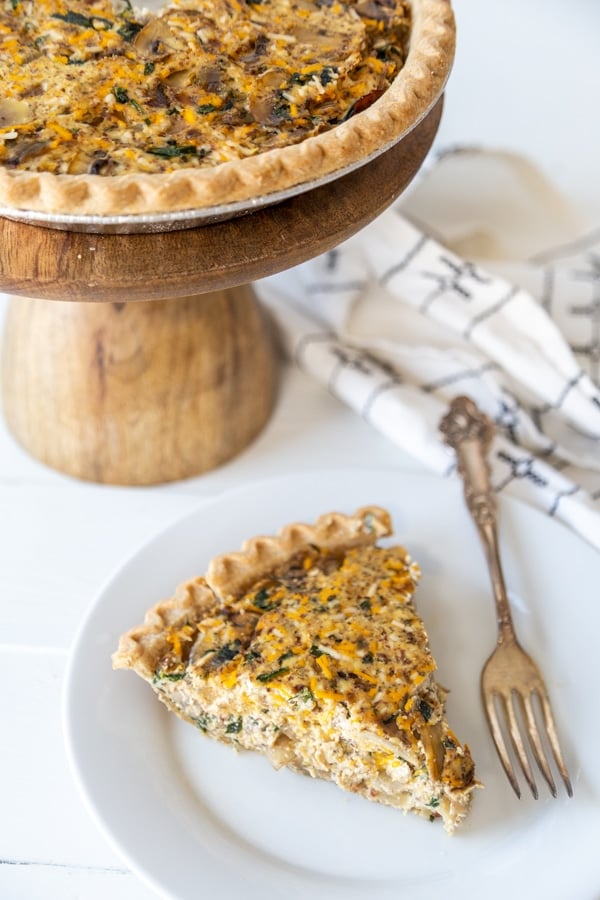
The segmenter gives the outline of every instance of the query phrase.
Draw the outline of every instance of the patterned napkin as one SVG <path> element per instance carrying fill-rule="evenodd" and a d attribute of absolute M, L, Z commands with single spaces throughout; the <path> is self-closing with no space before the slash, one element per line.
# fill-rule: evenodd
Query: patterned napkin
<path fill-rule="evenodd" d="M 565 523 L 600 550 L 600 229 L 592 230 L 529 162 L 510 154 L 464 149 L 445 154 L 426 170 L 410 193 L 356 236 L 329 253 L 257 284 L 258 292 L 276 320 L 286 351 L 302 368 L 404 450 L 436 472 L 452 476 L 456 469 L 453 452 L 442 442 L 437 426 L 453 395 L 468 394 L 497 423 L 497 433 L 491 456 L 494 489 L 521 498 Z"/>

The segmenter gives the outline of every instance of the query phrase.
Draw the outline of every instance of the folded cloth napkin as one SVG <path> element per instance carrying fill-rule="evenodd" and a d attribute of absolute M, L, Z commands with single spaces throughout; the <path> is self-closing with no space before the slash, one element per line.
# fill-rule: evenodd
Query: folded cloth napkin
<path fill-rule="evenodd" d="M 454 454 L 443 442 L 437 426 L 453 395 L 468 394 L 496 423 L 497 431 L 490 458 L 495 491 L 519 497 L 561 520 L 600 550 L 600 229 L 593 230 L 531 164 L 516 155 L 465 148 L 445 153 L 427 168 L 411 191 L 369 226 L 332 252 L 256 284 L 258 293 L 275 318 L 285 349 L 299 365 L 404 450 L 438 473 L 455 475 Z"/>

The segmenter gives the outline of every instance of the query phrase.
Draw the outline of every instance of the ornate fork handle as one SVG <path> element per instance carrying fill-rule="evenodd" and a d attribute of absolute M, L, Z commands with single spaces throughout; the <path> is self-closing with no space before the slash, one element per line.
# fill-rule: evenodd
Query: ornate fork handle
<path fill-rule="evenodd" d="M 524 726 L 534 758 L 554 797 L 557 791 L 541 736 L 545 734 L 569 796 L 574 793 L 561 751 L 556 727 L 543 677 L 535 662 L 521 647 L 515 635 L 499 555 L 496 519 L 496 499 L 491 488 L 488 454 L 493 435 L 493 424 L 476 406 L 470 398 L 462 396 L 454 400 L 447 415 L 439 423 L 447 443 L 456 451 L 458 468 L 463 480 L 466 503 L 481 538 L 489 566 L 497 615 L 498 633 L 497 646 L 483 667 L 481 679 L 482 700 L 491 735 L 503 767 L 517 796 L 522 796 L 503 732 L 508 731 L 514 751 L 534 797 L 539 796 L 523 737 Z M 543 723 L 541 733 L 534 708 L 535 697 L 541 706 Z"/>
<path fill-rule="evenodd" d="M 449 411 L 439 425 L 447 444 L 455 450 L 458 468 L 463 480 L 466 504 L 478 530 L 484 548 L 492 582 L 499 632 L 499 644 L 507 637 L 514 639 L 514 629 L 500 560 L 497 527 L 497 502 L 491 486 L 488 454 L 494 432 L 493 423 L 475 404 L 469 397 L 459 396 L 452 401 Z"/>

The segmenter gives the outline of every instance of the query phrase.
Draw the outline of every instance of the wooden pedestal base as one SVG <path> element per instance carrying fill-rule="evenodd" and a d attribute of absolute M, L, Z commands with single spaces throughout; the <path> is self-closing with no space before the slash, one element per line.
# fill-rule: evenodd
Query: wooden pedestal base
<path fill-rule="evenodd" d="M 257 435 L 270 415 L 275 395 L 275 358 L 267 324 L 249 286 L 196 296 L 149 302 L 86 304 L 19 298 L 12 299 L 6 324 L 3 361 L 4 408 L 8 424 L 16 439 L 43 463 L 82 479 L 115 484 L 148 484 L 179 479 L 211 469 L 239 452 Z"/>
<path fill-rule="evenodd" d="M 53 230 L 0 218 L 0 290 L 21 296 L 12 302 L 5 333 L 3 363 L 4 403 L 8 424 L 18 441 L 38 459 L 73 476 L 105 483 L 150 484 L 188 477 L 213 468 L 246 447 L 267 420 L 275 395 L 274 353 L 266 322 L 247 283 L 293 266 L 335 247 L 377 217 L 402 191 L 418 171 L 436 133 L 442 109 L 441 100 L 402 141 L 361 168 L 320 187 L 244 217 L 182 231 L 147 234 L 94 234 Z"/>

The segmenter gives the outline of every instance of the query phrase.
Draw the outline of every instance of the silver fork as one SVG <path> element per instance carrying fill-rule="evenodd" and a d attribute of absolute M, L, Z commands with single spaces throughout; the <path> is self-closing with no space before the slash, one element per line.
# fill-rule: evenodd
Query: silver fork
<path fill-rule="evenodd" d="M 481 678 L 481 693 L 487 720 L 500 761 L 517 796 L 521 793 L 504 736 L 504 730 L 508 731 L 514 751 L 534 798 L 539 796 L 522 731 L 526 730 L 533 757 L 555 798 L 557 791 L 538 723 L 538 718 L 569 796 L 573 794 L 571 783 L 560 748 L 556 726 L 543 678 L 536 664 L 520 645 L 516 637 L 499 554 L 496 499 L 490 485 L 490 471 L 487 456 L 494 432 L 493 424 L 467 396 L 453 399 L 449 411 L 439 423 L 446 442 L 456 451 L 458 469 L 463 479 L 466 504 L 475 523 L 484 548 L 490 573 L 496 609 L 498 632 L 497 646 L 483 667 Z M 536 714 L 535 704 L 539 704 L 541 715 Z"/>

